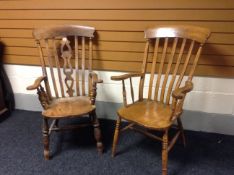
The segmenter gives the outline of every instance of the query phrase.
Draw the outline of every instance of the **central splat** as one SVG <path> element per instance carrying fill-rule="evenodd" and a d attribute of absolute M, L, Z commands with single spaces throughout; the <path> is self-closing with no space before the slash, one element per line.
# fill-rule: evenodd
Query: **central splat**
<path fill-rule="evenodd" d="M 64 62 L 63 71 L 66 77 L 65 78 L 65 82 L 67 89 L 67 91 L 66 91 L 70 97 L 73 96 L 74 91 L 73 87 L 74 81 L 73 77 L 72 79 L 73 70 L 71 62 L 72 54 L 72 50 L 70 45 L 70 41 L 66 38 L 63 38 L 61 42 L 61 57 L 63 58 Z"/>

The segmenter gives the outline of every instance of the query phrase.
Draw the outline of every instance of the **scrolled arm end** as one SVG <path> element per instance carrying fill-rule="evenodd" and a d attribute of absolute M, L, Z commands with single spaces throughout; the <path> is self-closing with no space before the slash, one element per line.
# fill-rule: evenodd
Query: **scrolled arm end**
<path fill-rule="evenodd" d="M 25 89 L 29 90 L 33 90 L 37 89 L 40 85 L 42 81 L 46 80 L 47 77 L 45 76 L 41 76 L 37 78 L 32 85 L 29 86 Z"/>
<path fill-rule="evenodd" d="M 103 80 L 99 79 L 98 80 L 98 76 L 95 72 L 91 72 L 90 71 L 89 76 L 92 80 L 93 83 L 103 83 Z"/>
<path fill-rule="evenodd" d="M 185 86 L 174 90 L 172 94 L 172 96 L 176 99 L 183 99 L 185 97 L 186 93 L 190 92 L 193 88 L 193 83 L 190 81 L 186 81 Z"/>

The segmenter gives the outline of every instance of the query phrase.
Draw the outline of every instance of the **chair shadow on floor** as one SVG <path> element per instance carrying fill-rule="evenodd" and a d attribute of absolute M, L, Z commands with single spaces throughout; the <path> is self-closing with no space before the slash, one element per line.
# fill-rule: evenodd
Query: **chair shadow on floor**
<path fill-rule="evenodd" d="M 77 151 L 82 150 L 80 151 L 87 149 L 93 149 L 95 152 L 95 141 L 93 133 L 93 127 L 91 126 L 89 127 L 79 128 L 79 129 L 67 131 L 63 132 L 53 133 L 54 135 L 51 139 L 51 146 L 53 151 L 51 153 L 51 157 L 56 157 L 60 155 L 63 151 L 67 151 L 77 149 Z M 105 119 L 105 123 L 101 118 L 100 121 L 101 129 L 103 136 L 104 149 L 104 153 L 105 153 L 110 150 L 111 150 L 113 134 L 114 130 L 114 121 L 106 121 Z M 88 118 L 74 118 L 74 119 L 67 121 L 61 121 L 60 125 L 65 125 L 70 124 L 70 122 L 74 124 L 78 124 L 87 122 Z"/>

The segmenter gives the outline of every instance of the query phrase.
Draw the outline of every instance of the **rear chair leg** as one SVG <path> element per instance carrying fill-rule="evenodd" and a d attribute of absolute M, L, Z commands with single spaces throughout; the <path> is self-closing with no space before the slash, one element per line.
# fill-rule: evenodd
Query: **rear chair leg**
<path fill-rule="evenodd" d="M 49 130 L 48 119 L 47 119 L 43 117 L 43 136 L 44 152 L 44 158 L 47 160 L 49 160 L 50 156 L 49 158 Z"/>
<path fill-rule="evenodd" d="M 57 128 L 58 128 L 59 122 L 59 120 L 57 119 L 55 119 L 55 125 L 53 125 Z"/>
<path fill-rule="evenodd" d="M 104 153 L 103 152 L 103 148 L 104 150 L 103 144 L 101 140 L 102 139 L 100 127 L 99 121 L 96 115 L 96 114 L 95 110 L 91 115 L 90 117 L 91 117 L 92 122 L 94 129 L 94 136 L 96 140 L 97 144 L 96 143 L 98 152 L 100 154 Z"/>
<path fill-rule="evenodd" d="M 184 131 L 181 119 L 179 118 L 177 118 L 177 120 L 178 126 L 181 132 L 181 135 L 184 147 L 186 146 L 186 141 L 184 133 Z"/>
<path fill-rule="evenodd" d="M 116 152 L 116 147 L 118 142 L 119 136 L 119 132 L 121 120 L 122 119 L 118 116 L 116 123 L 115 131 L 114 136 L 112 150 L 112 157 L 114 157 Z"/>

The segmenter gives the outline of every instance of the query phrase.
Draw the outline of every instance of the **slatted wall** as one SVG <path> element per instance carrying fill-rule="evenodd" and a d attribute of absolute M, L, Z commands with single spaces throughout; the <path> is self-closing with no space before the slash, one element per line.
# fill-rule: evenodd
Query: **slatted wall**
<path fill-rule="evenodd" d="M 211 29 L 212 34 L 207 44 L 204 49 L 195 75 L 226 77 L 234 78 L 234 0 L 228 0 L 162 0 L 120 0 L 116 1 L 106 0 L 39 0 L 41 1 L 33 0 L 5 0 L 7 1 L 0 0 L 0 38 L 6 45 L 6 54 L 4 60 L 5 63 L 14 64 L 39 65 L 38 54 L 32 36 L 32 30 L 33 28 L 56 24 L 72 24 L 87 25 L 95 27 L 97 31 L 96 36 L 97 40 L 94 49 L 94 68 L 100 70 L 136 71 L 140 70 L 144 47 L 144 36 L 143 32 L 145 28 L 161 24 L 188 24 L 206 27 Z"/>

